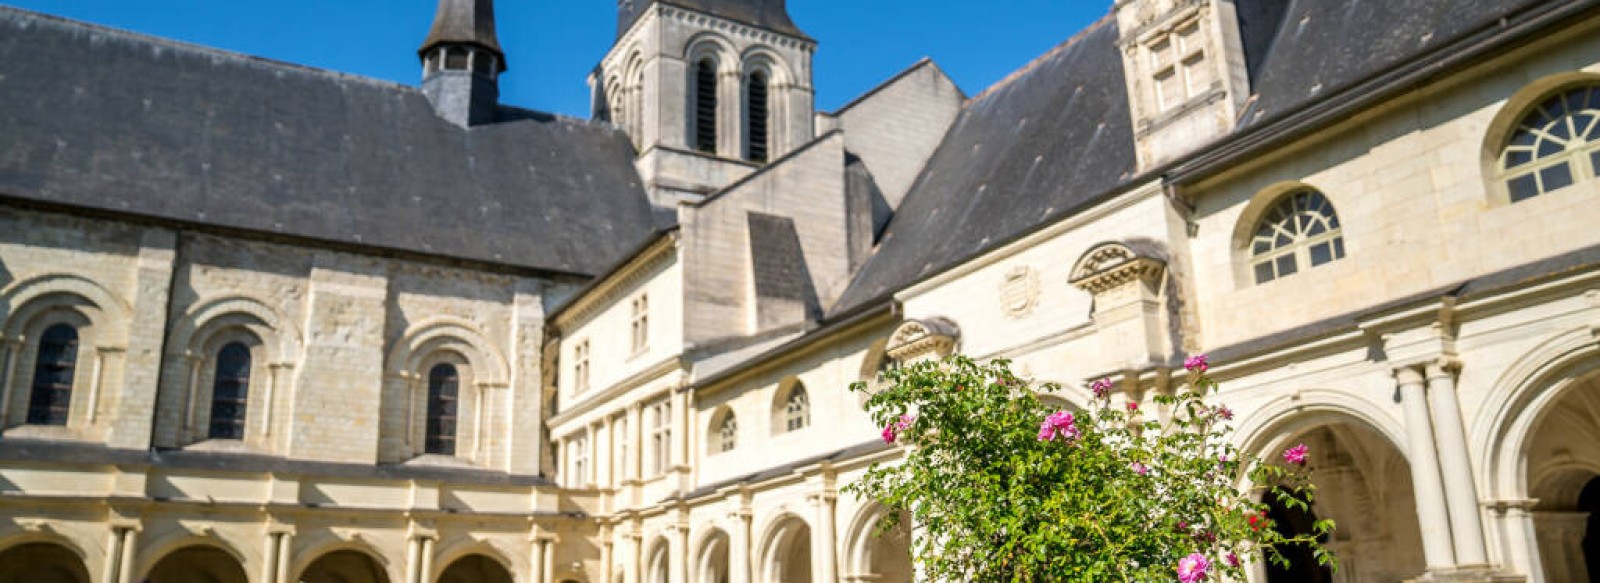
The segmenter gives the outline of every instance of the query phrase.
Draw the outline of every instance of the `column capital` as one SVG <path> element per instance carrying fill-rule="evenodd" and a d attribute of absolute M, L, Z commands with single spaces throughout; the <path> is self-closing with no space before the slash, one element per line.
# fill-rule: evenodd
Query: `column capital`
<path fill-rule="evenodd" d="M 1427 363 L 1425 367 L 1426 376 L 1429 380 L 1446 377 L 1452 377 L 1460 372 L 1463 366 L 1462 360 L 1452 357 L 1442 357 L 1434 361 Z"/>
<path fill-rule="evenodd" d="M 1392 374 L 1398 383 L 1402 385 L 1409 385 L 1413 384 L 1420 385 L 1425 382 L 1425 378 L 1421 369 L 1416 364 L 1408 364 L 1395 367 L 1392 371 Z"/>

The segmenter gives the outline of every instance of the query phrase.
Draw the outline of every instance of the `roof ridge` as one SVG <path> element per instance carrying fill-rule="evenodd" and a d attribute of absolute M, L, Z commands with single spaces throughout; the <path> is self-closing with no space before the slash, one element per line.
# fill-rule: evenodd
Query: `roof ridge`
<path fill-rule="evenodd" d="M 204 56 L 229 58 L 246 63 L 255 64 L 318 76 L 354 81 L 387 88 L 417 91 L 416 87 L 388 80 L 270 58 L 222 48 L 91 22 L 0 4 L 0 19 L 15 15 L 32 21 L 48 23 L 64 27 L 111 35 L 156 46 Z"/>
<path fill-rule="evenodd" d="M 1006 87 L 1040 67 L 1046 61 L 1064 51 L 1073 48 L 1089 35 L 1110 24 L 1115 24 L 1114 14 L 1108 13 L 1095 22 L 1082 29 L 1061 43 L 1042 54 L 1038 56 L 976 95 L 967 100 L 967 105 L 983 100 L 992 94 Z"/>
<path fill-rule="evenodd" d="M 912 64 L 906 67 L 853 98 L 850 101 L 830 112 L 823 112 L 830 116 L 837 116 L 867 100 L 871 97 L 927 65 L 932 65 L 937 69 L 941 70 L 931 56 L 923 56 Z"/>

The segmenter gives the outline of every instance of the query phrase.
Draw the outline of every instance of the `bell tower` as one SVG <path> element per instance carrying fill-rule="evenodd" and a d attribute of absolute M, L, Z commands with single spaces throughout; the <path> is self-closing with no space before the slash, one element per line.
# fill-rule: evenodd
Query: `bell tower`
<path fill-rule="evenodd" d="M 423 66 L 423 91 L 441 117 L 462 128 L 493 122 L 498 108 L 498 76 L 508 68 L 496 36 L 493 0 L 440 0 L 435 20 L 427 38 L 418 52 Z"/>
<path fill-rule="evenodd" d="M 637 165 L 655 204 L 663 206 L 702 199 L 813 139 L 814 102 L 811 66 L 816 43 L 792 22 L 783 0 L 618 0 L 618 36 L 614 46 L 590 76 L 593 115 L 625 129 L 638 151 Z"/>
<path fill-rule="evenodd" d="M 1140 166 L 1147 169 L 1180 156 L 1231 131 L 1250 91 L 1234 2 L 1230 0 L 1117 0 L 1114 9 L 1121 34 L 1119 43 L 1123 56 Z"/>

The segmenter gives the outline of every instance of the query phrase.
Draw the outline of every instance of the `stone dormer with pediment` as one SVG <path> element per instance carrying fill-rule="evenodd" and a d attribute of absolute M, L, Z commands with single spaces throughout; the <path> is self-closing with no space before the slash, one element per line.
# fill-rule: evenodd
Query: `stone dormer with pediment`
<path fill-rule="evenodd" d="M 1136 370 L 1151 364 L 1164 362 L 1178 344 L 1171 336 L 1168 284 L 1168 255 L 1162 245 L 1154 241 L 1136 240 L 1102 243 L 1092 248 L 1081 257 L 1071 270 L 1070 284 L 1093 295 L 1092 322 L 1103 342 L 1102 348 L 1107 361 Z"/>
<path fill-rule="evenodd" d="M 960 334 L 959 329 L 954 322 L 943 318 L 933 318 L 922 320 L 910 320 L 903 323 L 892 333 L 886 345 L 886 352 L 890 359 L 902 365 L 928 360 L 936 360 L 951 355 L 956 349 Z"/>

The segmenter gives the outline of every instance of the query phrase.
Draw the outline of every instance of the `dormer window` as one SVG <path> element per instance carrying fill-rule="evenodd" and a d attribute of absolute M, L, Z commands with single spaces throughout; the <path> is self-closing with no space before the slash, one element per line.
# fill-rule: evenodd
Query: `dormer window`
<path fill-rule="evenodd" d="M 1213 76 L 1205 61 L 1204 41 L 1198 23 L 1191 23 L 1159 38 L 1147 48 L 1152 66 L 1158 112 L 1163 112 L 1176 108 L 1205 93 L 1213 84 Z"/>

